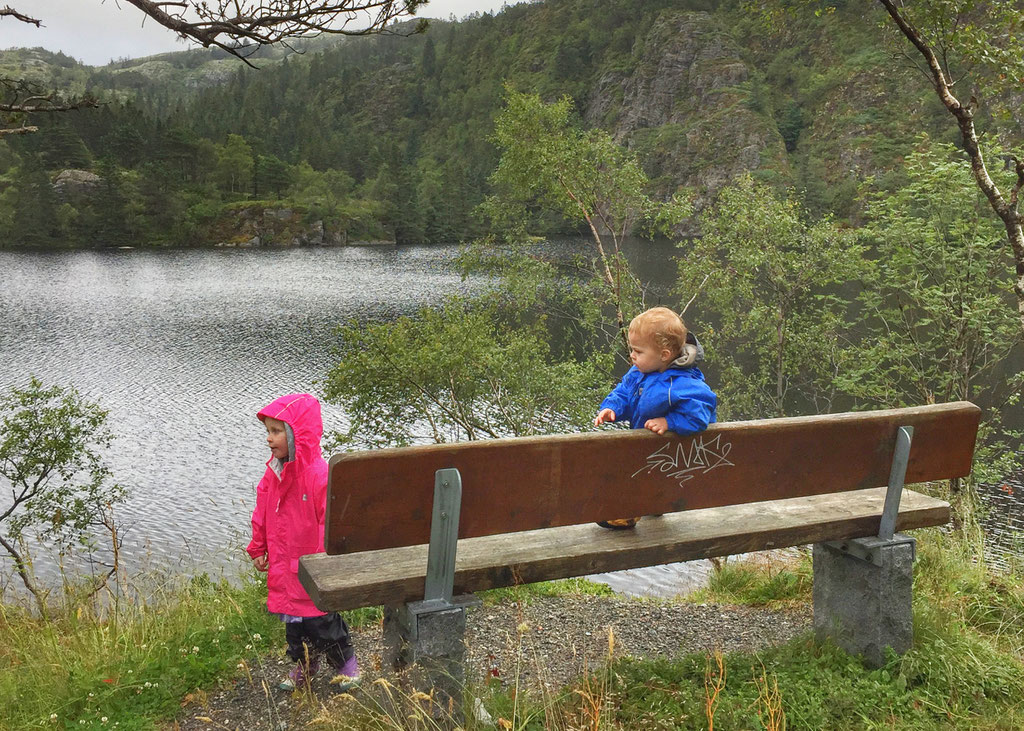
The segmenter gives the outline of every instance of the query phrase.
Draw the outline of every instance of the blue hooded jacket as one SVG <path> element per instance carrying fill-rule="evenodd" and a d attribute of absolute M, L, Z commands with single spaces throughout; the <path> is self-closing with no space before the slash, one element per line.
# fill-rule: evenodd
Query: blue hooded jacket
<path fill-rule="evenodd" d="M 615 413 L 616 421 L 627 420 L 633 429 L 642 429 L 647 420 L 662 417 L 666 418 L 669 430 L 678 434 L 688 434 L 702 431 L 716 421 L 717 396 L 706 383 L 702 372 L 693 365 L 695 355 L 686 352 L 663 372 L 642 373 L 633 365 L 619 383 L 600 405 L 599 410 L 609 408 Z"/>

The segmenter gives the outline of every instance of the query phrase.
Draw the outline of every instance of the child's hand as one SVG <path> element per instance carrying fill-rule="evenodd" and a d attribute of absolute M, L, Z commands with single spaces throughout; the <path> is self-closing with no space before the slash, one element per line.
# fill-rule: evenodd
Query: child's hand
<path fill-rule="evenodd" d="M 614 411 L 609 408 L 605 408 L 600 411 L 594 421 L 594 426 L 596 427 L 607 422 L 613 422 L 617 419 Z"/>
<path fill-rule="evenodd" d="M 263 572 L 268 571 L 269 563 L 268 557 L 265 553 L 264 555 L 254 558 L 253 561 L 254 566 L 258 571 Z"/>
<path fill-rule="evenodd" d="M 647 420 L 644 425 L 645 428 L 657 434 L 662 435 L 668 431 L 667 418 L 662 417 Z"/>

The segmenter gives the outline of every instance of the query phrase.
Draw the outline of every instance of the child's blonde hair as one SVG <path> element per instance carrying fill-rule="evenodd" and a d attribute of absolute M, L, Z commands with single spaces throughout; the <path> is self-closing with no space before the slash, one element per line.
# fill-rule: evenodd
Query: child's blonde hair
<path fill-rule="evenodd" d="M 629 333 L 644 338 L 651 338 L 659 348 L 668 349 L 677 358 L 682 352 L 687 339 L 688 330 L 681 317 L 669 308 L 663 307 L 654 307 L 634 317 L 629 326 Z"/>

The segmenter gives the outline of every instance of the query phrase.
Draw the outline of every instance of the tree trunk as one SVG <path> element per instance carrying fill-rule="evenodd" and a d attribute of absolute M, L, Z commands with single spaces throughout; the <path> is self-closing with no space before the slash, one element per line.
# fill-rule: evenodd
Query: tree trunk
<path fill-rule="evenodd" d="M 31 573 L 25 560 L 15 547 L 0 535 L 0 543 L 7 551 L 14 561 L 15 567 L 18 574 L 26 588 L 33 596 L 42 617 L 44 621 L 49 619 L 46 603 L 46 597 L 44 592 L 40 588 L 36 586 Z"/>
<path fill-rule="evenodd" d="M 628 355 L 629 349 L 629 344 L 624 316 L 621 305 L 621 288 L 617 285 L 609 265 L 600 234 L 588 209 L 573 192 L 569 186 L 560 180 L 563 187 L 569 197 L 579 208 L 589 227 L 602 264 L 604 278 L 614 299 L 615 304 L 617 325 Z"/>
<path fill-rule="evenodd" d="M 784 323 L 785 325 L 785 309 L 780 304 L 777 316 L 777 340 L 776 367 L 777 371 L 776 388 L 777 415 L 780 417 L 785 416 L 785 410 L 783 402 L 784 398 L 784 358 L 785 336 Z"/>

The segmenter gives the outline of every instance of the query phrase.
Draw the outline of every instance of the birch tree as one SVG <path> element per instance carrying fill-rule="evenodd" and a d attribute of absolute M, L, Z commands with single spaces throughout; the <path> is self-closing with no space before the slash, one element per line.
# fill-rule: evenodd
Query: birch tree
<path fill-rule="evenodd" d="M 907 57 L 915 62 L 958 127 L 961 145 L 969 157 L 973 179 L 1002 223 L 1008 247 L 1012 253 L 1015 271 L 1014 290 L 1022 341 L 1024 337 L 1024 226 L 1018 197 L 1024 184 L 1024 154 L 1019 150 L 1007 152 L 1001 159 L 1014 176 L 1002 186 L 993 177 L 975 121 L 983 99 L 997 99 L 1000 93 L 1024 91 L 1024 11 L 1019 3 L 1003 0 L 879 0 L 895 27 L 911 46 Z"/>
<path fill-rule="evenodd" d="M 113 481 L 101 455 L 113 439 L 106 426 L 107 411 L 83 398 L 75 389 L 45 386 L 33 377 L 25 388 L 12 387 L 0 396 L 0 532 L 0 546 L 12 561 L 16 572 L 26 589 L 32 594 L 43 618 L 47 616 L 46 589 L 34 576 L 28 541 L 35 538 L 54 544 L 63 550 L 69 550 L 87 540 L 93 530 L 100 529 L 114 536 L 116 553 L 117 530 L 113 520 L 112 508 L 126 497 L 125 489 Z M 97 589 L 116 571 L 116 559 L 109 573 L 98 580 Z"/>

